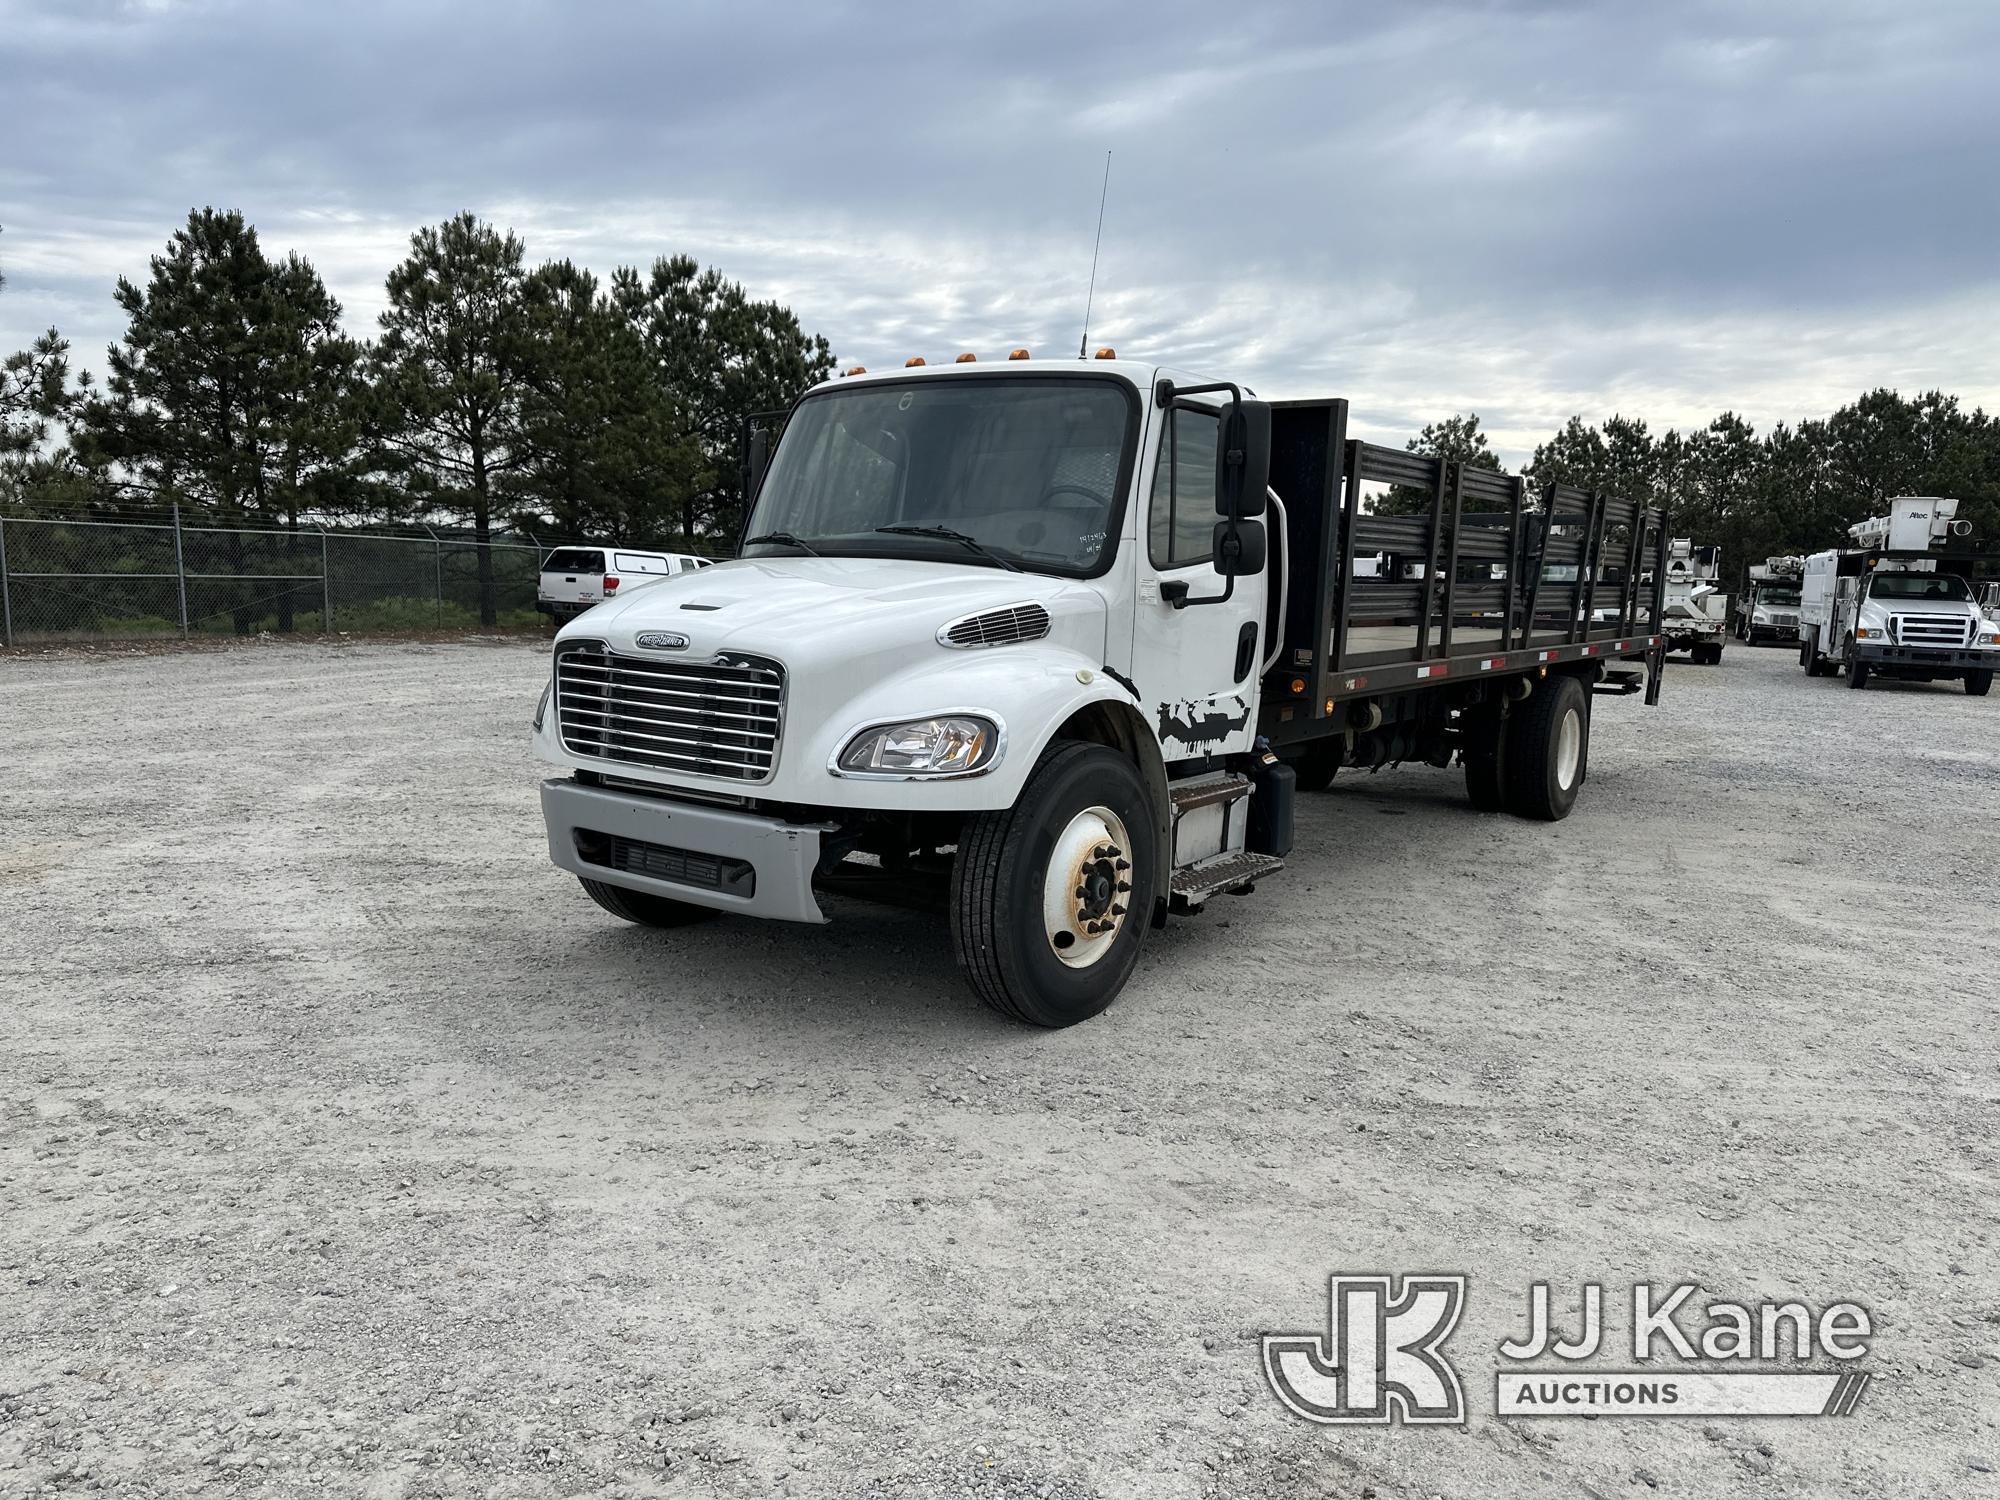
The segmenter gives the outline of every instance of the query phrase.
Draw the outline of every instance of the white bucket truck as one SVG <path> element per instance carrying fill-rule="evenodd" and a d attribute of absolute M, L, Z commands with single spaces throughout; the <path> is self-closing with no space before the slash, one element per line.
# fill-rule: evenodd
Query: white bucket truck
<path fill-rule="evenodd" d="M 1127 981 L 1148 928 L 1275 874 L 1291 847 L 1293 793 L 1351 765 L 1461 761 L 1475 807 L 1551 821 L 1567 815 L 1586 776 L 1592 694 L 1657 693 L 1664 521 L 1660 511 L 1348 439 L 1343 399 L 1261 403 L 1236 387 L 1114 357 L 1036 362 L 1023 351 L 1005 361 L 847 373 L 806 393 L 788 414 L 767 470 L 753 433 L 749 517 L 739 558 L 605 603 L 561 630 L 536 725 L 536 750 L 561 770 L 540 791 L 551 858 L 617 917 L 666 928 L 723 913 L 817 924 L 828 891 L 945 910 L 960 967 L 985 1001 L 1029 1024 L 1065 1026 L 1101 1011 Z M 1414 487 L 1422 514 L 1374 515 L 1377 496 Z"/>
<path fill-rule="evenodd" d="M 1729 623 L 1729 599 L 1719 588 L 1720 548 L 1713 546 L 1695 547 L 1689 538 L 1676 538 L 1668 545 L 1667 584 L 1664 624 L 1668 651 L 1686 651 L 1695 665 L 1720 664 Z"/>
<path fill-rule="evenodd" d="M 1736 632 L 1737 638 L 1752 646 L 1771 641 L 1789 643 L 1798 641 L 1801 580 L 1804 558 L 1794 555 L 1768 557 L 1766 563 L 1749 568 L 1749 586 L 1736 605 Z"/>
<path fill-rule="evenodd" d="M 1855 547 L 1820 552 L 1805 558 L 1802 583 L 1800 662 L 1810 676 L 1844 674 L 1850 688 L 1862 689 L 1873 675 L 1916 680 L 1961 680 L 1970 696 L 1986 696 L 2000 661 L 2000 627 L 1981 613 L 1973 581 L 1986 556 L 1965 544 L 1971 526 L 1956 518 L 1956 498 L 1899 497 L 1889 501 L 1889 512 L 1849 527 Z"/>

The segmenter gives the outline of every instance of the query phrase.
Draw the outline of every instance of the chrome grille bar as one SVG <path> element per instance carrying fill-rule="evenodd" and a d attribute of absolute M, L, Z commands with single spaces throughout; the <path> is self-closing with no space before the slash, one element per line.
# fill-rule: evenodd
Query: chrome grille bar
<path fill-rule="evenodd" d="M 557 716 L 563 745 L 578 756 L 747 783 L 767 782 L 774 771 L 782 729 L 785 675 L 782 665 L 764 658 L 732 657 L 706 661 L 671 660 L 615 653 L 602 641 L 569 641 L 558 649 L 555 665 Z"/>

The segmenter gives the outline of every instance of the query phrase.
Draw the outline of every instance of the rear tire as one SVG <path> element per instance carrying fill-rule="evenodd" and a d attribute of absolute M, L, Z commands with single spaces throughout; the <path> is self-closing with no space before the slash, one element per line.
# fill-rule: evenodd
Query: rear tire
<path fill-rule="evenodd" d="M 970 815 L 961 831 L 951 880 L 952 928 L 956 957 L 974 991 L 996 1011 L 1027 1024 L 1053 1028 L 1073 1025 L 1103 1011 L 1131 976 L 1148 923 L 1159 856 L 1154 813 L 1145 784 L 1133 762 L 1103 745 L 1058 740 L 1035 768 L 1012 808 Z"/>
<path fill-rule="evenodd" d="M 1296 790 L 1303 793 L 1323 792 L 1331 785 L 1341 764 L 1340 753 L 1330 743 L 1309 746 L 1303 754 L 1290 762 L 1294 771 Z"/>
<path fill-rule="evenodd" d="M 1974 669 L 1967 672 L 1963 680 L 1966 694 L 1975 697 L 1983 697 L 1988 695 L 1991 689 L 1995 674 L 1993 669 Z"/>
<path fill-rule="evenodd" d="M 1487 813 L 1506 811 L 1507 795 L 1504 774 L 1505 721 L 1495 713 L 1465 720 L 1465 739 L 1461 755 L 1465 771 L 1468 797 L 1476 811 Z"/>
<path fill-rule="evenodd" d="M 1520 817 L 1555 822 L 1569 815 L 1586 775 L 1589 726 L 1588 697 L 1581 683 L 1571 675 L 1543 680 L 1528 700 L 1507 721 L 1501 771 L 1507 791 L 1507 809 Z"/>
<path fill-rule="evenodd" d="M 593 901 L 608 912 L 628 922 L 655 928 L 673 928 L 693 925 L 720 916 L 717 910 L 662 896 L 633 890 L 579 877 L 580 884 Z"/>

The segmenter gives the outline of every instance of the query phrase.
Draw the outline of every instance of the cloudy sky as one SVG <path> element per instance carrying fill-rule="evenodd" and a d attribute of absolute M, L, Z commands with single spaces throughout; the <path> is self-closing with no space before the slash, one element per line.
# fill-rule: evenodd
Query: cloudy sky
<path fill-rule="evenodd" d="M 365 335 L 411 228 L 468 207 L 521 233 L 533 258 L 569 256 L 601 270 L 685 251 L 793 308 L 849 362 L 1077 345 L 1105 152 L 1113 161 L 1091 343 L 1246 379 L 1266 395 L 1346 394 L 1374 435 L 1397 438 L 1450 411 L 1476 409 L 1515 461 L 1573 411 L 1687 425 L 1734 407 L 1759 424 L 1823 413 L 1873 385 L 1957 390 L 1968 402 L 2000 407 L 2000 12 L 1989 0 L 1866 3 L 1176 4 L 984 3 L 602 4 L 0 0 L 0 351 L 56 323 L 94 364 L 122 326 L 110 294 L 197 204 L 242 209 L 273 253 L 295 248 L 316 263 Z"/>

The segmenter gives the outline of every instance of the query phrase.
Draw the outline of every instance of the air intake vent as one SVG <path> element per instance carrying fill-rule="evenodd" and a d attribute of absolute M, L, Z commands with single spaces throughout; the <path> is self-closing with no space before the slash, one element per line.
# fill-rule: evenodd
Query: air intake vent
<path fill-rule="evenodd" d="M 948 623 L 937 633 L 940 643 L 949 647 L 968 649 L 997 646 L 1039 639 L 1048 635 L 1051 617 L 1040 603 L 1025 602 L 966 616 Z"/>

